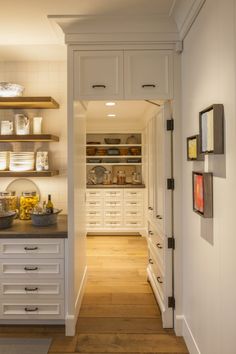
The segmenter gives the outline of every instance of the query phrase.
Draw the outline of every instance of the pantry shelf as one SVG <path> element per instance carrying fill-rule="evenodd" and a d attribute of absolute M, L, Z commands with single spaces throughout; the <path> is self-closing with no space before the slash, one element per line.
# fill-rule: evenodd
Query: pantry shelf
<path fill-rule="evenodd" d="M 109 147 L 107 148 L 116 147 L 141 147 L 144 145 L 140 144 L 86 144 L 86 147 Z"/>
<path fill-rule="evenodd" d="M 2 142 L 6 143 L 4 142 L 57 142 L 59 141 L 59 137 L 51 134 L 32 134 L 28 135 L 0 135 L 0 143 Z"/>
<path fill-rule="evenodd" d="M 55 171 L 26 171 L 22 172 L 6 171 L 0 171 L 0 177 L 50 177 L 54 176 L 59 175 L 59 171 L 57 170 L 53 170 Z"/>
<path fill-rule="evenodd" d="M 45 96 L 43 97 L 10 97 L 4 98 L 6 97 L 0 97 L 0 109 L 55 109 L 59 108 L 59 104 L 51 97 L 49 96 Z"/>
<path fill-rule="evenodd" d="M 140 166 L 143 164 L 141 163 L 124 163 L 120 162 L 114 163 L 100 162 L 102 163 L 87 163 L 87 166 L 92 166 L 105 165 L 103 166 L 109 165 L 114 166 L 118 165 L 127 166 Z"/>
<path fill-rule="evenodd" d="M 97 155 L 91 156 L 87 155 L 86 158 L 89 159 L 93 158 L 100 159 L 106 158 L 115 159 L 113 158 L 121 159 L 128 158 L 133 159 L 137 158 L 141 158 L 144 156 L 138 155 Z"/>

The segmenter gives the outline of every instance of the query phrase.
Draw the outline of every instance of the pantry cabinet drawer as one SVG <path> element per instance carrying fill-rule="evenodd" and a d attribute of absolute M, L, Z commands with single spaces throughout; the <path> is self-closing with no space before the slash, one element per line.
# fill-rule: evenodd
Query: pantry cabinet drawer
<path fill-rule="evenodd" d="M 124 225 L 125 227 L 132 228 L 138 228 L 143 227 L 143 223 L 142 220 L 131 220 L 127 219 L 129 220 L 125 220 Z"/>
<path fill-rule="evenodd" d="M 172 98 L 173 94 L 173 60 L 171 51 L 149 50 L 129 50 L 124 52 L 125 86 L 125 95 L 126 99 L 148 99 L 150 98 L 154 99 L 157 97 L 164 99 Z"/>
<path fill-rule="evenodd" d="M 87 209 L 89 210 L 93 210 L 94 208 L 101 209 L 103 206 L 103 201 L 101 200 L 88 200 L 87 203 Z"/>
<path fill-rule="evenodd" d="M 140 208 L 138 209 L 143 210 L 143 202 L 139 200 L 125 200 L 125 208 L 129 210 L 134 208 L 136 211 L 136 208 Z"/>
<path fill-rule="evenodd" d="M 121 199 L 120 201 L 118 200 L 112 201 L 113 200 L 108 201 L 106 200 L 104 204 L 105 208 L 115 208 L 113 207 L 117 208 L 117 207 L 121 208 L 122 204 L 122 203 Z"/>
<path fill-rule="evenodd" d="M 62 240 L 47 239 L 46 241 L 38 239 L 31 240 L 27 239 L 11 240 L 7 239 L 5 240 L 0 240 L 0 258 L 23 258 L 25 259 L 33 257 L 36 258 L 64 258 L 64 241 Z"/>
<path fill-rule="evenodd" d="M 64 319 L 64 304 L 62 300 L 57 301 L 49 300 L 41 301 L 43 300 L 37 301 L 19 301 L 15 302 L 11 301 L 2 301 L 0 313 L 1 315 L 1 319 L 32 319 Z"/>
<path fill-rule="evenodd" d="M 99 210 L 90 210 L 90 208 L 87 212 L 87 217 L 90 218 L 99 218 L 103 217 L 103 215 L 101 211 Z"/>
<path fill-rule="evenodd" d="M 46 260 L 38 259 L 26 259 L 28 260 L 16 259 L 17 260 L 2 259 L 0 262 L 0 277 L 16 277 L 16 276 L 20 278 L 24 277 L 24 279 L 30 279 L 45 278 L 54 277 L 63 278 L 64 274 L 64 260 L 58 259 L 44 259 Z"/>
<path fill-rule="evenodd" d="M 129 209 L 125 211 L 125 217 L 128 218 L 139 218 L 137 219 L 143 218 L 143 212 L 142 214 L 141 209 L 134 210 L 130 209 Z"/>
<path fill-rule="evenodd" d="M 152 272 L 155 278 L 156 282 L 157 285 L 160 293 L 163 298 L 164 279 L 164 276 L 162 271 L 157 261 L 156 262 L 156 258 L 152 251 L 149 248 L 149 264 Z"/>
<path fill-rule="evenodd" d="M 75 53 L 75 79 L 77 83 L 78 90 L 75 94 L 82 99 L 108 99 L 123 99 L 123 51 L 79 51 Z"/>
<path fill-rule="evenodd" d="M 104 225 L 105 227 L 110 228 L 117 228 L 122 227 L 122 221 L 120 220 L 105 220 Z"/>
<path fill-rule="evenodd" d="M 123 191 L 119 190 L 113 190 L 111 191 L 105 191 L 104 193 L 105 197 L 105 201 L 106 200 L 114 199 L 115 201 L 117 200 L 121 200 L 123 197 Z"/>
<path fill-rule="evenodd" d="M 87 227 L 90 228 L 100 228 L 104 225 L 103 224 L 102 220 L 91 220 L 89 219 L 87 223 Z"/>
<path fill-rule="evenodd" d="M 38 298 L 36 299 L 43 298 L 64 298 L 64 280 L 58 279 L 56 282 L 55 279 L 48 279 L 47 281 L 43 280 L 37 280 L 37 282 L 33 280 L 30 283 L 28 280 L 20 282 L 18 278 L 11 281 L 7 280 L 3 280 L 1 283 L 1 296 L 6 297 L 9 299 L 20 298 L 25 298 L 29 299 Z"/>
<path fill-rule="evenodd" d="M 124 194 L 125 199 L 139 200 L 141 199 L 142 201 L 143 197 L 143 191 L 139 190 L 126 190 L 125 189 Z"/>
<path fill-rule="evenodd" d="M 117 217 L 121 218 L 122 216 L 122 211 L 120 210 L 105 210 L 104 214 L 105 218 Z"/>
<path fill-rule="evenodd" d="M 86 194 L 87 199 L 95 198 L 98 199 L 102 197 L 103 195 L 103 191 L 99 190 L 94 190 L 90 191 L 87 191 Z"/>

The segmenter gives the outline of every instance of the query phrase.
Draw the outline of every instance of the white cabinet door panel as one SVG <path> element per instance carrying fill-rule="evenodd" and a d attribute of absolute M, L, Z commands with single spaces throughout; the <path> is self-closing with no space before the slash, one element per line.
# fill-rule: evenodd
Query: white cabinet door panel
<path fill-rule="evenodd" d="M 144 50 L 138 51 L 134 50 L 124 51 L 125 88 L 125 95 L 126 99 L 168 99 L 172 98 L 173 92 L 173 72 L 173 64 L 172 53 L 171 51 L 151 50 Z"/>
<path fill-rule="evenodd" d="M 75 53 L 75 80 L 78 80 L 78 94 L 81 100 L 104 99 L 108 98 L 113 99 L 123 99 L 123 51 L 79 51 Z"/>

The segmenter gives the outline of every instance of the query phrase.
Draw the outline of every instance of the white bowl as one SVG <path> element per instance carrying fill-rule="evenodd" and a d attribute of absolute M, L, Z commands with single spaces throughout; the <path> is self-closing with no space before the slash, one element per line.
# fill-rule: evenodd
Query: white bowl
<path fill-rule="evenodd" d="M 5 82 L 0 82 L 0 97 L 16 97 L 21 96 L 23 95 L 24 87 L 18 84 L 11 83 Z"/>

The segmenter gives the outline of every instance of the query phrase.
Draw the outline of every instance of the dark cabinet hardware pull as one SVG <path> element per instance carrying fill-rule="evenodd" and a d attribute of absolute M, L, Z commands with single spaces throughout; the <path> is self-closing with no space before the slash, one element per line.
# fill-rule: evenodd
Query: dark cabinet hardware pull
<path fill-rule="evenodd" d="M 159 243 L 156 244 L 157 248 L 162 249 L 163 248 L 161 244 Z"/>
<path fill-rule="evenodd" d="M 163 280 L 162 282 L 161 277 L 157 277 L 157 281 L 161 284 L 163 283 Z"/>
<path fill-rule="evenodd" d="M 92 85 L 92 88 L 104 88 L 105 90 L 106 86 L 107 85 L 100 84 L 99 84 Z"/>
<path fill-rule="evenodd" d="M 162 216 L 160 215 L 156 215 L 156 218 L 161 220 L 162 218 Z"/>
<path fill-rule="evenodd" d="M 31 251 L 36 250 L 39 248 L 37 246 L 33 247 L 29 247 L 27 246 L 23 248 L 27 251 Z"/>
<path fill-rule="evenodd" d="M 153 210 L 153 208 L 152 207 L 148 207 L 148 210 Z"/>
<path fill-rule="evenodd" d="M 153 261 L 150 257 L 149 259 L 149 263 L 152 264 L 153 264 Z"/>
<path fill-rule="evenodd" d="M 38 287 L 32 288 L 25 287 L 25 291 L 28 291 L 33 292 L 38 290 Z"/>
<path fill-rule="evenodd" d="M 24 269 L 24 270 L 29 271 L 34 271 L 38 270 L 38 267 L 29 267 L 25 266 Z"/>
<path fill-rule="evenodd" d="M 38 311 L 38 307 L 32 308 L 25 307 L 25 311 L 28 312 L 34 312 Z"/>
<path fill-rule="evenodd" d="M 150 87 L 154 88 L 157 86 L 154 84 L 144 84 L 143 83 L 142 88 Z"/>
<path fill-rule="evenodd" d="M 151 231 L 147 232 L 151 235 L 155 234 Z"/>

